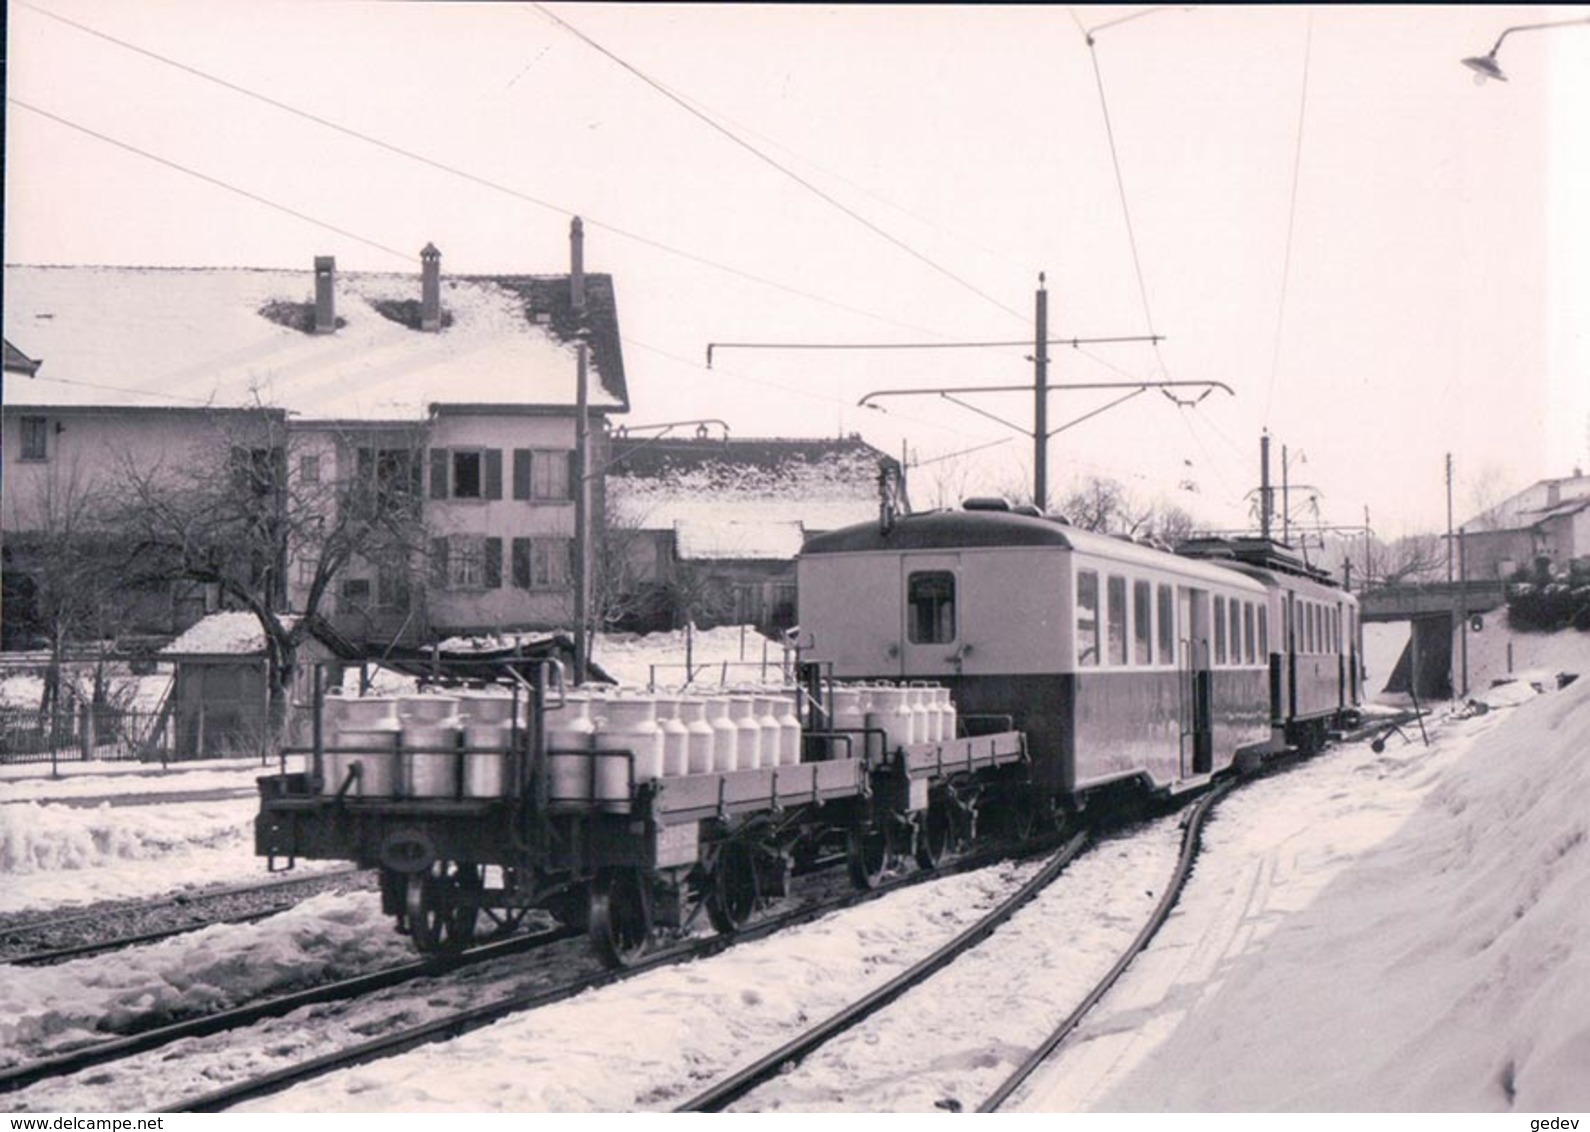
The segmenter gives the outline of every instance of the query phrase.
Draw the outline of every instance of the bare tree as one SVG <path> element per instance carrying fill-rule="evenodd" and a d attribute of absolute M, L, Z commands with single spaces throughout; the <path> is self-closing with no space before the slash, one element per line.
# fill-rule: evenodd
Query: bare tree
<path fill-rule="evenodd" d="M 8 533 L 7 559 L 23 561 L 27 567 L 11 588 L 12 617 L 22 622 L 22 631 L 47 639 L 50 656 L 39 707 L 42 712 L 60 706 L 63 664 L 70 646 L 89 646 L 99 653 L 122 625 L 122 606 L 115 600 L 120 562 L 113 539 L 106 526 L 103 493 L 74 466 L 42 481 L 41 488 L 15 515 L 16 530 Z M 100 702 L 104 695 L 103 659 L 95 667 L 93 699 Z"/>
<path fill-rule="evenodd" d="M 1369 559 L 1373 577 L 1378 584 L 1397 585 L 1445 580 L 1447 559 L 1445 540 L 1440 536 L 1433 534 L 1416 534 L 1399 538 L 1389 543 L 1371 540 Z"/>
<path fill-rule="evenodd" d="M 126 567 L 130 583 L 194 581 L 216 588 L 227 606 L 254 614 L 266 638 L 270 683 L 269 735 L 278 736 L 285 719 L 300 646 L 322 614 L 336 577 L 355 560 L 390 565 L 403 586 L 423 545 L 420 429 L 389 430 L 386 436 L 290 427 L 283 412 L 260 407 L 216 416 L 214 429 L 185 452 L 151 465 L 124 459 L 117 509 L 119 525 L 131 548 Z"/>

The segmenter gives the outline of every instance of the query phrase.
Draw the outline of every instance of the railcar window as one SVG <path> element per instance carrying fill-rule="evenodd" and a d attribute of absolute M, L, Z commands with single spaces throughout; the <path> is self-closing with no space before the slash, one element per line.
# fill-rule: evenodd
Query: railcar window
<path fill-rule="evenodd" d="M 1306 623 L 1307 641 L 1307 652 L 1312 653 L 1317 652 L 1318 632 L 1318 608 L 1311 603 L 1306 607 L 1307 613 Z"/>
<path fill-rule="evenodd" d="M 955 581 L 953 573 L 946 571 L 913 572 L 908 578 L 908 639 L 913 643 L 946 643 L 954 640 L 956 635 L 955 598 Z"/>
<path fill-rule="evenodd" d="M 1175 601 L 1173 588 L 1168 585 L 1160 585 L 1158 589 L 1158 622 L 1159 664 L 1168 665 L 1175 663 L 1174 647 L 1175 643 Z"/>
<path fill-rule="evenodd" d="M 1249 602 L 1243 602 L 1243 623 L 1245 660 L 1249 665 L 1256 663 L 1255 634 L 1255 617 L 1253 604 Z"/>
<path fill-rule="evenodd" d="M 1333 636 L 1333 651 L 1340 653 L 1344 651 L 1341 632 L 1341 610 L 1333 607 L 1332 614 Z"/>
<path fill-rule="evenodd" d="M 1241 664 L 1243 660 L 1242 650 L 1241 603 L 1238 599 L 1232 598 L 1229 603 L 1230 621 L 1230 658 L 1233 665 Z"/>
<path fill-rule="evenodd" d="M 1227 628 L 1225 606 L 1226 599 L 1221 596 L 1215 596 L 1213 600 L 1214 613 L 1213 617 L 1214 637 L 1214 664 L 1225 664 L 1227 653 L 1226 634 Z"/>
<path fill-rule="evenodd" d="M 1120 576 L 1110 575 L 1107 582 L 1107 601 L 1108 659 L 1110 663 L 1124 665 L 1128 660 L 1126 626 L 1126 579 Z"/>
<path fill-rule="evenodd" d="M 1153 663 L 1152 648 L 1153 643 L 1152 628 L 1152 585 L 1146 581 L 1136 581 L 1133 585 L 1133 635 L 1134 647 L 1133 664 L 1148 665 Z"/>
<path fill-rule="evenodd" d="M 1097 572 L 1089 570 L 1079 570 L 1077 577 L 1076 623 L 1076 636 L 1077 662 L 1079 666 L 1096 666 L 1100 663 L 1098 611 L 1099 599 L 1099 585 Z"/>
<path fill-rule="evenodd" d="M 1269 652 L 1267 606 L 1259 605 L 1257 613 L 1258 641 L 1259 658 L 1264 662 L 1268 661 Z"/>

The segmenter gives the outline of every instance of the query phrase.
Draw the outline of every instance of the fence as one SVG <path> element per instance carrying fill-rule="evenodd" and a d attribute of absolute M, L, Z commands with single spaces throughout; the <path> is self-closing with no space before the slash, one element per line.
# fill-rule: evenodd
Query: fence
<path fill-rule="evenodd" d="M 81 706 L 75 709 L 43 711 L 0 706 L 0 764 L 47 763 L 54 761 L 121 760 L 141 759 L 164 761 L 174 756 L 175 736 L 170 714 L 160 710 Z"/>

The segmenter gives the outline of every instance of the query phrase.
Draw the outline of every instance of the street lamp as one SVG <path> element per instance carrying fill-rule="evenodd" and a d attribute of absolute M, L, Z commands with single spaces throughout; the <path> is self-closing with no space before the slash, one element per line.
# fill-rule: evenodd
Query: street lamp
<path fill-rule="evenodd" d="M 1496 54 L 1506 37 L 1513 32 L 1574 25 L 1590 24 L 1590 17 L 1579 19 L 1511 27 L 1503 31 L 1488 54 L 1481 56 L 1464 58 L 1461 62 L 1475 73 L 1475 85 L 1483 85 L 1488 78 L 1507 82 L 1507 77 L 1496 62 Z"/>

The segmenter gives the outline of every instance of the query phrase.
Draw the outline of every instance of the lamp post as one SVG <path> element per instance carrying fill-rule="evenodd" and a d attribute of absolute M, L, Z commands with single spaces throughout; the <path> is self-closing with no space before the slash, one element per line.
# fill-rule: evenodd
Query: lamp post
<path fill-rule="evenodd" d="M 1487 79 L 1507 82 L 1507 77 L 1497 62 L 1496 55 L 1506 37 L 1516 31 L 1524 31 L 1576 25 L 1590 25 L 1590 17 L 1576 19 L 1510 27 L 1502 32 L 1489 52 L 1485 55 L 1465 58 L 1460 61 L 1474 72 L 1476 85 L 1483 85 Z"/>

